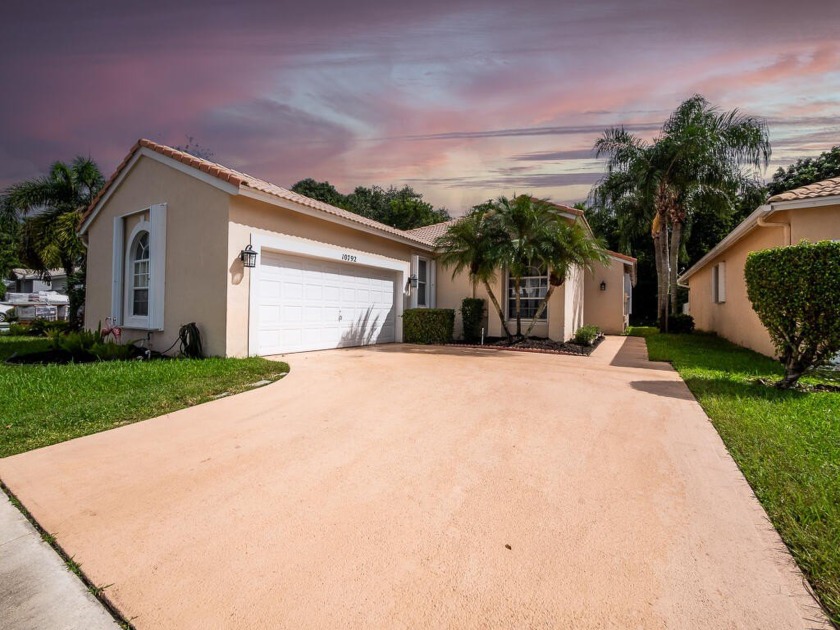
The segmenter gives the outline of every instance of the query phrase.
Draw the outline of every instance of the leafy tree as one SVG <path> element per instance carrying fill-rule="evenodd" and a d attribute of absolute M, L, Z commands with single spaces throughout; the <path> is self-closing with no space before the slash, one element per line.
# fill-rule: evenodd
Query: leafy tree
<path fill-rule="evenodd" d="M 690 224 L 695 214 L 705 210 L 721 217 L 732 216 L 736 198 L 746 190 L 754 188 L 758 169 L 769 161 L 770 154 L 769 133 L 763 120 L 741 114 L 738 110 L 722 113 L 701 96 L 696 95 L 681 104 L 666 121 L 657 137 L 649 142 L 620 128 L 607 129 L 595 143 L 596 156 L 606 158 L 608 172 L 589 194 L 592 203 L 615 217 L 617 229 L 625 241 L 648 230 L 652 239 L 657 280 L 657 312 L 660 326 L 667 327 L 668 312 L 676 312 L 678 307 L 677 279 L 686 226 Z M 753 178 L 744 174 L 743 167 L 754 168 Z"/>
<path fill-rule="evenodd" d="M 840 320 L 837 316 L 837 305 L 840 301 L 840 242 L 826 241 L 814 244 L 803 242 L 797 245 L 753 252 L 748 255 L 745 270 L 748 296 L 757 314 L 768 331 L 785 370 L 784 376 L 776 385 L 781 388 L 793 388 L 803 374 L 827 362 L 840 351 Z"/>
<path fill-rule="evenodd" d="M 431 204 L 423 200 L 422 195 L 408 185 L 398 188 L 392 186 L 386 189 L 379 186 L 365 187 L 357 186 L 351 194 L 344 195 L 328 182 L 321 182 L 308 178 L 294 184 L 290 190 L 311 198 L 319 200 L 402 230 L 406 230 L 450 220 L 450 215 L 445 208 L 436 208 Z"/>
<path fill-rule="evenodd" d="M 335 187 L 327 181 L 319 182 L 311 178 L 298 181 L 291 188 L 292 191 L 310 198 L 324 202 L 337 207 L 346 208 L 346 198 L 344 194 L 339 193 Z"/>
<path fill-rule="evenodd" d="M 786 168 L 779 168 L 774 174 L 767 190 L 771 196 L 796 188 L 827 179 L 840 176 L 840 144 L 814 158 L 808 158 L 800 159 Z"/>
<path fill-rule="evenodd" d="M 97 164 L 89 158 L 78 156 L 71 163 L 55 162 L 50 168 L 48 175 L 16 183 L 5 190 L 0 198 L 0 206 L 3 216 L 20 218 L 20 263 L 36 272 L 47 273 L 52 269 L 61 268 L 67 273 L 70 302 L 69 314 L 71 326 L 79 327 L 79 312 L 84 300 L 84 288 L 77 289 L 78 277 L 75 272 L 80 269 L 83 275 L 86 262 L 86 249 L 76 233 L 82 213 L 105 183 Z"/>

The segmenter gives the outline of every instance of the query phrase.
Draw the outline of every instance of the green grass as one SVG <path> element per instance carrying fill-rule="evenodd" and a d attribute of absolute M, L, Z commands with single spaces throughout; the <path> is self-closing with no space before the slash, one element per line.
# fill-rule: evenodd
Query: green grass
<path fill-rule="evenodd" d="M 249 384 L 265 379 L 275 380 L 290 370 L 287 364 L 258 358 L 238 359 L 211 358 L 200 360 L 120 361 L 62 365 L 10 365 L 0 363 L 0 458 L 156 416 L 207 401 L 225 392 L 232 394 L 247 390 Z M 46 339 L 0 336 L 0 362 L 12 354 L 44 350 L 47 346 Z"/>
<path fill-rule="evenodd" d="M 690 335 L 664 335 L 651 328 L 630 329 L 630 334 L 645 336 L 650 360 L 672 362 L 710 418 L 780 534 L 792 552 L 835 624 L 840 624 L 840 393 L 783 391 L 757 383 L 758 378 L 776 381 L 783 372 L 777 362 L 712 335 L 697 333 Z M 804 379 L 809 383 L 837 383 L 836 376 L 827 372 Z"/>

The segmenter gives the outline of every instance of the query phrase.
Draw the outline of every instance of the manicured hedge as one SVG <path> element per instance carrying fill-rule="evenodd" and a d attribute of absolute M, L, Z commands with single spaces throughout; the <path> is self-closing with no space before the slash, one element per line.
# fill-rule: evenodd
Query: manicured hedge
<path fill-rule="evenodd" d="M 815 244 L 804 242 L 797 245 L 753 252 L 748 256 L 745 269 L 748 296 L 757 314 L 766 328 L 786 370 L 785 378 L 778 385 L 791 386 L 807 370 L 823 364 L 840 351 L 840 242 L 823 241 Z"/>
<path fill-rule="evenodd" d="M 485 300 L 480 298 L 463 298 L 461 310 L 463 326 L 463 337 L 466 342 L 478 342 L 481 338 L 481 330 L 483 321 L 485 305 Z"/>
<path fill-rule="evenodd" d="M 695 328 L 695 323 L 693 318 L 690 314 L 678 313 L 680 314 L 670 315 L 668 323 L 668 333 L 681 334 L 692 333 Z"/>
<path fill-rule="evenodd" d="M 454 309 L 438 309 L 418 308 L 406 310 L 403 315 L 403 334 L 405 343 L 436 344 L 451 343 L 453 336 L 455 313 Z"/>

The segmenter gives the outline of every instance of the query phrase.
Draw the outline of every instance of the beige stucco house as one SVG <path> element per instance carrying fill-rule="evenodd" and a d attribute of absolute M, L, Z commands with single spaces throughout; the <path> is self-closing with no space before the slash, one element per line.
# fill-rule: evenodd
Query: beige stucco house
<path fill-rule="evenodd" d="M 262 180 L 154 142 L 142 140 L 135 145 L 86 212 L 80 230 L 88 246 L 86 326 L 92 329 L 108 318 L 122 325 L 125 339 L 147 338 L 154 350 L 164 350 L 175 342 L 181 324 L 197 322 L 208 355 L 249 356 L 402 341 L 402 315 L 405 309 L 417 307 L 459 308 L 462 299 L 472 293 L 466 275 L 453 277 L 436 263 L 433 242 L 448 224 L 403 231 L 292 192 Z M 619 333 L 627 326 L 634 259 L 614 253 L 609 264 L 589 274 L 576 273 L 553 296 L 534 334 L 566 340 L 584 323 L 600 325 L 606 332 Z M 548 280 L 537 272 L 527 280 L 523 302 L 535 305 Z M 507 277 L 501 271 L 494 289 L 507 310 Z M 239 254 L 248 246 L 256 253 L 256 266 L 247 268 Z M 489 315 L 487 336 L 501 335 L 499 318 Z M 580 211 L 561 205 L 570 221 L 586 222 Z"/>
<path fill-rule="evenodd" d="M 775 352 L 767 332 L 752 307 L 747 295 L 744 271 L 747 255 L 753 251 L 799 243 L 803 241 L 840 240 L 840 178 L 833 178 L 782 193 L 770 198 L 767 204 L 759 207 L 707 254 L 681 276 L 680 281 L 689 287 L 689 310 L 699 330 L 713 331 L 735 343 L 772 357 Z"/>

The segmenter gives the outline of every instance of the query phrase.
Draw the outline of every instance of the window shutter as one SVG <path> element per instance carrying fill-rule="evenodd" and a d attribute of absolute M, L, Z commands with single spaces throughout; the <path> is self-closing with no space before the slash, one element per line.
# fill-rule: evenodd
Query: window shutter
<path fill-rule="evenodd" d="M 418 273 L 419 269 L 419 255 L 411 255 L 411 271 L 410 276 L 416 277 Z M 417 290 L 409 284 L 410 298 L 410 308 L 417 308 Z"/>
<path fill-rule="evenodd" d="M 124 217 L 115 217 L 113 224 L 112 257 L 112 282 L 111 311 L 110 316 L 114 319 L 114 323 L 120 325 L 123 323 L 122 313 L 123 291 L 124 240 Z"/>
<path fill-rule="evenodd" d="M 718 302 L 723 303 L 726 301 L 726 272 L 725 262 L 721 262 L 718 266 Z"/>
<path fill-rule="evenodd" d="M 165 274 L 166 242 L 166 215 L 167 207 L 164 203 L 151 206 L 150 211 L 150 283 L 149 328 L 155 330 L 163 330 L 164 326 Z"/>
<path fill-rule="evenodd" d="M 436 261 L 430 258 L 428 263 L 429 269 L 429 276 L 428 289 L 429 297 L 428 302 L 430 308 L 436 308 Z"/>

